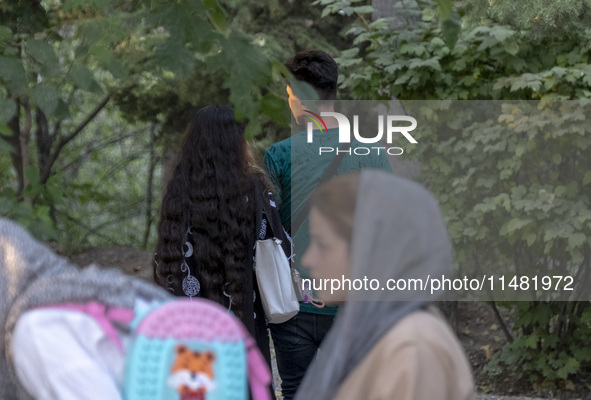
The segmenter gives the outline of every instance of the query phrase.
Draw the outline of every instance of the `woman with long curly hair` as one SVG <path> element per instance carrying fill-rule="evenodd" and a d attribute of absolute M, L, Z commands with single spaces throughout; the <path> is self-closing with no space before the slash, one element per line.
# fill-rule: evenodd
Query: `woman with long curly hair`
<path fill-rule="evenodd" d="M 244 135 L 244 126 L 235 120 L 232 109 L 222 106 L 210 105 L 198 111 L 186 131 L 180 160 L 168 185 L 162 202 L 154 267 L 155 282 L 178 296 L 201 297 L 212 300 L 226 307 L 239 317 L 256 340 L 258 345 L 270 364 L 269 341 L 264 314 L 253 271 L 253 249 L 256 238 L 266 238 L 267 232 L 256 232 L 257 213 L 263 211 L 254 209 L 258 199 L 263 198 L 275 207 L 270 192 L 271 187 L 263 171 L 257 167 Z M 283 228 L 272 225 L 273 231 L 282 235 Z M 280 221 L 278 216 L 269 220 Z M 267 226 L 266 219 L 262 226 Z"/>

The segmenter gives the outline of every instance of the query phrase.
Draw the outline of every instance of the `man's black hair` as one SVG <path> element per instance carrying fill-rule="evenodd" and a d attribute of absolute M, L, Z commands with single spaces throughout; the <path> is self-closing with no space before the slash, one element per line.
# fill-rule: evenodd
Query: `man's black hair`
<path fill-rule="evenodd" d="M 296 55 L 285 62 L 285 66 L 294 76 L 298 80 L 303 81 L 314 87 L 318 94 L 320 100 L 335 100 L 337 92 L 338 67 L 333 58 L 323 51 L 317 50 L 307 50 L 296 53 Z"/>

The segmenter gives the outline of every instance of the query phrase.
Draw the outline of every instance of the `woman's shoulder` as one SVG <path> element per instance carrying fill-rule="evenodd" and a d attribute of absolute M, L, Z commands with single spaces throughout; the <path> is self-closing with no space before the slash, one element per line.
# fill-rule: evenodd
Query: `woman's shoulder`
<path fill-rule="evenodd" d="M 460 345 L 445 321 L 434 312 L 422 310 L 407 314 L 386 333 L 340 387 L 337 398 L 342 399 L 352 399 L 365 398 L 369 399 L 388 398 L 423 400 L 473 399 L 472 379 L 469 365 Z M 428 376 L 432 385 L 423 385 L 425 376 Z"/>
<path fill-rule="evenodd" d="M 458 342 L 456 338 L 448 324 L 437 310 L 433 308 L 429 308 L 413 312 L 405 316 L 392 327 L 384 337 L 382 341 L 383 345 L 396 346 L 400 346 L 416 344 L 431 346 L 444 347 L 448 346 L 450 342 L 454 343 Z"/>
<path fill-rule="evenodd" d="M 451 397 L 438 397 L 442 399 L 473 399 L 473 383 L 471 369 L 468 361 L 460 343 L 450 327 L 441 315 L 435 310 L 420 310 L 407 315 L 398 322 L 382 339 L 371 352 L 381 359 L 373 361 L 385 369 L 396 370 L 401 374 L 408 377 L 413 374 L 416 379 L 429 375 L 439 388 L 448 387 L 450 391 L 454 393 Z M 437 398 L 430 395 L 418 395 L 424 390 L 419 388 L 416 393 L 408 398 L 418 399 Z"/>

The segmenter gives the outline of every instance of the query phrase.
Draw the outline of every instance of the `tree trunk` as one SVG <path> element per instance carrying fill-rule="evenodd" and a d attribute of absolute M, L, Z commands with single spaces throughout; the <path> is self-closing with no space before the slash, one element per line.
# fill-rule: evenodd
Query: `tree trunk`
<path fill-rule="evenodd" d="M 162 169 L 162 193 L 164 193 L 169 182 L 173 175 L 175 167 L 178 163 L 182 149 L 181 149 L 180 145 L 175 143 L 177 145 L 166 146 L 163 156 Z"/>
<path fill-rule="evenodd" d="M 50 176 L 48 169 L 50 168 L 51 148 L 53 141 L 48 122 L 46 117 L 42 110 L 38 108 L 36 114 L 36 118 L 37 128 L 36 133 L 39 168 L 40 177 L 46 176 Z M 57 136 L 57 132 L 54 132 L 54 137 Z"/>
<path fill-rule="evenodd" d="M 15 170 L 17 174 L 18 183 L 17 188 L 17 193 L 19 197 L 24 190 L 25 182 L 24 172 L 20 140 L 20 119 L 21 107 L 20 100 L 16 100 L 17 109 L 16 113 L 7 124 L 12 132 L 12 136 L 4 136 L 4 139 L 12 146 L 13 150 L 11 153 L 11 159 Z"/>
<path fill-rule="evenodd" d="M 153 219 L 152 209 L 153 189 L 153 177 L 156 164 L 155 147 L 155 135 L 156 123 L 152 122 L 150 130 L 150 159 L 149 172 L 146 193 L 147 191 L 146 208 L 145 215 L 146 223 L 143 241 L 143 248 L 146 248 L 148 243 L 151 227 Z"/>
<path fill-rule="evenodd" d="M 29 163 L 28 145 L 30 137 L 30 132 L 32 125 L 32 118 L 31 109 L 28 100 L 25 99 L 21 104 L 21 100 L 16 100 L 17 110 L 16 115 L 7 123 L 12 132 L 11 136 L 4 138 L 13 146 L 13 151 L 11 155 L 12 162 L 17 174 L 18 179 L 17 196 L 21 197 L 27 184 L 25 170 Z M 21 105 L 25 112 L 25 128 L 21 130 Z"/>

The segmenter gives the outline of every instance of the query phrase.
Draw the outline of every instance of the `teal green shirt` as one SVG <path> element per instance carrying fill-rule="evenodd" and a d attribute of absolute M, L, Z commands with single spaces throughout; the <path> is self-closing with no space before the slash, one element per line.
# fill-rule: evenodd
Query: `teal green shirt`
<path fill-rule="evenodd" d="M 285 140 L 273 144 L 265 153 L 264 162 L 268 175 L 275 187 L 279 190 L 279 195 L 275 197 L 280 199 L 279 212 L 284 228 L 290 233 L 292 219 L 304 208 L 309 198 L 318 185 L 324 173 L 334 158 L 336 151 L 328 152 L 328 148 L 338 148 L 342 146 L 338 141 L 338 128 L 328 129 L 327 134 L 319 134 L 315 133 L 313 143 L 307 143 L 307 131 L 302 131 Z M 351 147 L 351 155 L 345 154 L 334 176 L 366 168 L 375 168 L 391 172 L 385 149 L 378 150 L 371 148 L 382 146 L 378 144 L 364 144 L 354 141 Z M 309 275 L 308 271 L 299 264 L 299 259 L 305 252 L 309 244 L 308 219 L 307 217 L 293 236 L 296 258 L 296 266 L 302 277 L 306 279 Z M 329 315 L 335 315 L 339 307 L 327 307 L 320 309 L 310 304 L 301 303 L 300 310 L 305 312 Z M 364 155 L 367 151 L 361 147 L 370 149 L 370 154 Z M 326 151 L 319 155 L 321 147 Z M 359 155 L 354 154 L 356 148 Z"/>

